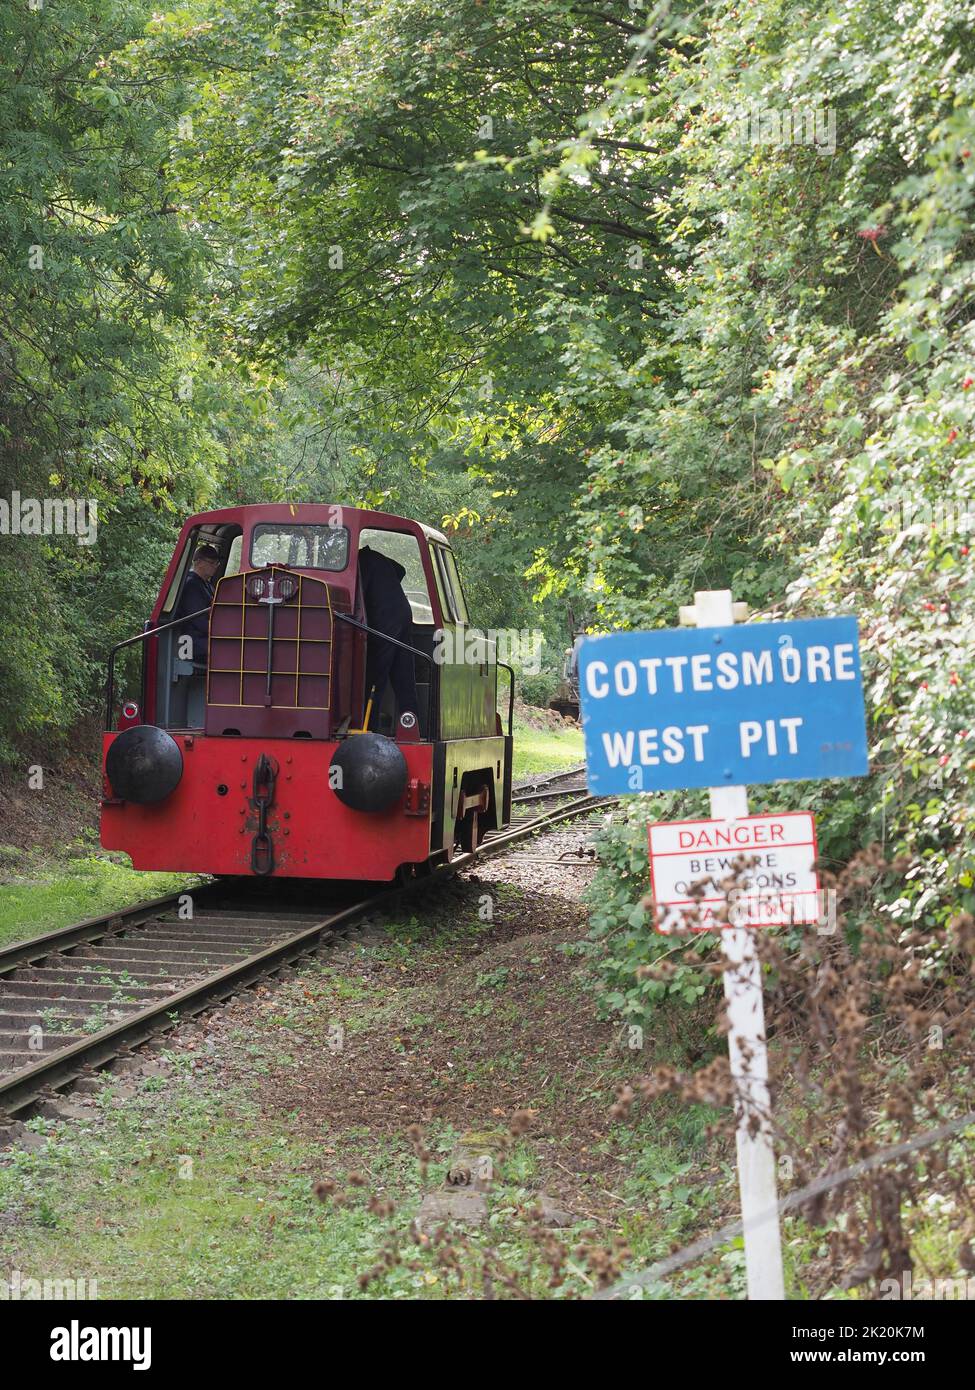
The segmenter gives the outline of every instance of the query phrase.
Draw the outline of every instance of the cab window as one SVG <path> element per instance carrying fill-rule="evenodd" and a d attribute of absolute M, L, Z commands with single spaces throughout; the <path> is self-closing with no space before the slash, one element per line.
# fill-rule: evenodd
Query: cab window
<path fill-rule="evenodd" d="M 447 596 L 445 577 L 442 572 L 437 553 L 437 548 L 431 541 L 428 545 L 430 559 L 441 609 L 445 622 L 452 622 L 452 608 Z"/>
<path fill-rule="evenodd" d="M 445 565 L 441 546 L 431 546 L 434 564 L 444 617 L 446 622 L 457 623 L 461 621 L 453 595 Z"/>
<path fill-rule="evenodd" d="M 442 547 L 441 549 L 449 585 L 452 595 L 459 622 L 466 625 L 469 621 L 469 616 L 453 552 L 448 547 Z"/>
<path fill-rule="evenodd" d="M 190 558 L 199 538 L 199 528 L 195 528 L 188 536 L 181 555 L 168 591 L 162 604 L 160 616 L 164 622 L 174 610 L 190 562 Z"/>
<path fill-rule="evenodd" d="M 422 556 L 417 539 L 412 534 L 374 529 L 365 529 L 360 532 L 359 545 L 360 550 L 365 547 L 384 555 L 401 565 L 405 571 L 401 586 L 410 603 L 413 623 L 428 626 L 433 624 L 433 611 L 422 561 Z"/>
<path fill-rule="evenodd" d="M 255 568 L 278 564 L 301 568 L 340 571 L 347 567 L 349 550 L 349 533 L 346 527 L 297 523 L 262 523 L 254 526 L 251 542 L 251 566 Z"/>
<path fill-rule="evenodd" d="M 224 576 L 236 575 L 240 570 L 243 536 L 238 534 L 233 540 L 231 544 L 226 565 L 224 572 Z"/>
<path fill-rule="evenodd" d="M 219 578 L 226 574 L 233 574 L 239 571 L 242 540 L 242 529 L 236 525 L 226 525 L 218 528 L 196 527 L 191 531 L 182 550 L 173 579 L 163 601 L 160 616 L 162 620 L 168 619 L 174 612 L 192 563 L 192 558 L 198 545 L 205 543 L 215 546 L 221 558 L 222 567 L 214 578 Z"/>

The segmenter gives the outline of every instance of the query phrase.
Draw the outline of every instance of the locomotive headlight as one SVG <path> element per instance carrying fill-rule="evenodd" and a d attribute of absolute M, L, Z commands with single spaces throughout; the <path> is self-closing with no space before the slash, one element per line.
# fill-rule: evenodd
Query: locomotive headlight
<path fill-rule="evenodd" d="M 267 590 L 267 581 L 263 575 L 252 575 L 247 582 L 247 591 L 250 597 L 255 601 L 259 602 L 264 596 Z"/>
<path fill-rule="evenodd" d="M 279 577 L 277 586 L 279 595 L 284 601 L 288 601 L 296 594 L 298 586 L 296 580 L 288 575 Z"/>

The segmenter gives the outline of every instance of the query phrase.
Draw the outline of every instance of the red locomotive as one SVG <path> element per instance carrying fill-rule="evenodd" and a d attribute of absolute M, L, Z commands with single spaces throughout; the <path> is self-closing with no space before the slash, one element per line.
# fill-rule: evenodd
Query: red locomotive
<path fill-rule="evenodd" d="M 476 846 L 485 833 L 509 823 L 511 801 L 513 673 L 509 674 L 507 733 L 497 711 L 497 663 L 493 646 L 471 630 L 455 559 L 444 534 L 416 522 L 380 512 L 317 504 L 239 506 L 197 515 L 185 522 L 146 630 L 113 649 L 109 661 L 101 834 L 103 847 L 126 851 L 137 869 L 320 879 L 392 880 Z M 373 626 L 363 598 L 363 550 L 394 560 L 412 616 L 405 641 Z M 366 686 L 367 662 L 387 642 L 413 662 L 418 709 L 398 710 L 390 688 L 374 703 Z M 214 546 L 212 606 L 202 614 L 204 651 L 194 651 L 187 637 L 185 593 L 200 546 Z M 115 659 L 129 647 L 141 652 L 141 698 L 116 704 Z"/>

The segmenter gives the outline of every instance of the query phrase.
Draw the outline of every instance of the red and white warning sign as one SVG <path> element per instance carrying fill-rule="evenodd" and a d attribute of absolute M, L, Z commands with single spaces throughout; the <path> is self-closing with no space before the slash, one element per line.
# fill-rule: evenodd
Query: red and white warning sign
<path fill-rule="evenodd" d="M 813 814 L 804 811 L 779 814 L 747 816 L 733 821 L 709 820 L 654 824 L 649 827 L 650 872 L 657 931 L 668 932 L 682 925 L 699 931 L 726 926 L 781 926 L 820 920 L 819 882 L 814 867 L 817 851 Z M 717 916 L 727 901 L 727 923 Z"/>

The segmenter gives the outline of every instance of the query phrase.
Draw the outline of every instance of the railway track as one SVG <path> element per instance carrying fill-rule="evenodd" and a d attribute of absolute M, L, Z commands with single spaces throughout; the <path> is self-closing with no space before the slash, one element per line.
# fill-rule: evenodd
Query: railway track
<path fill-rule="evenodd" d="M 511 827 L 488 835 L 475 854 L 461 854 L 413 884 L 381 887 L 365 894 L 356 887 L 248 882 L 245 889 L 212 882 L 0 949 L 0 1129 L 34 1112 L 44 1102 L 57 1102 L 59 1092 L 196 1014 L 315 950 L 323 938 L 340 933 L 346 925 L 418 886 L 427 884 L 558 823 L 584 815 L 605 802 L 585 792 L 582 768 L 572 768 L 517 790 Z"/>

